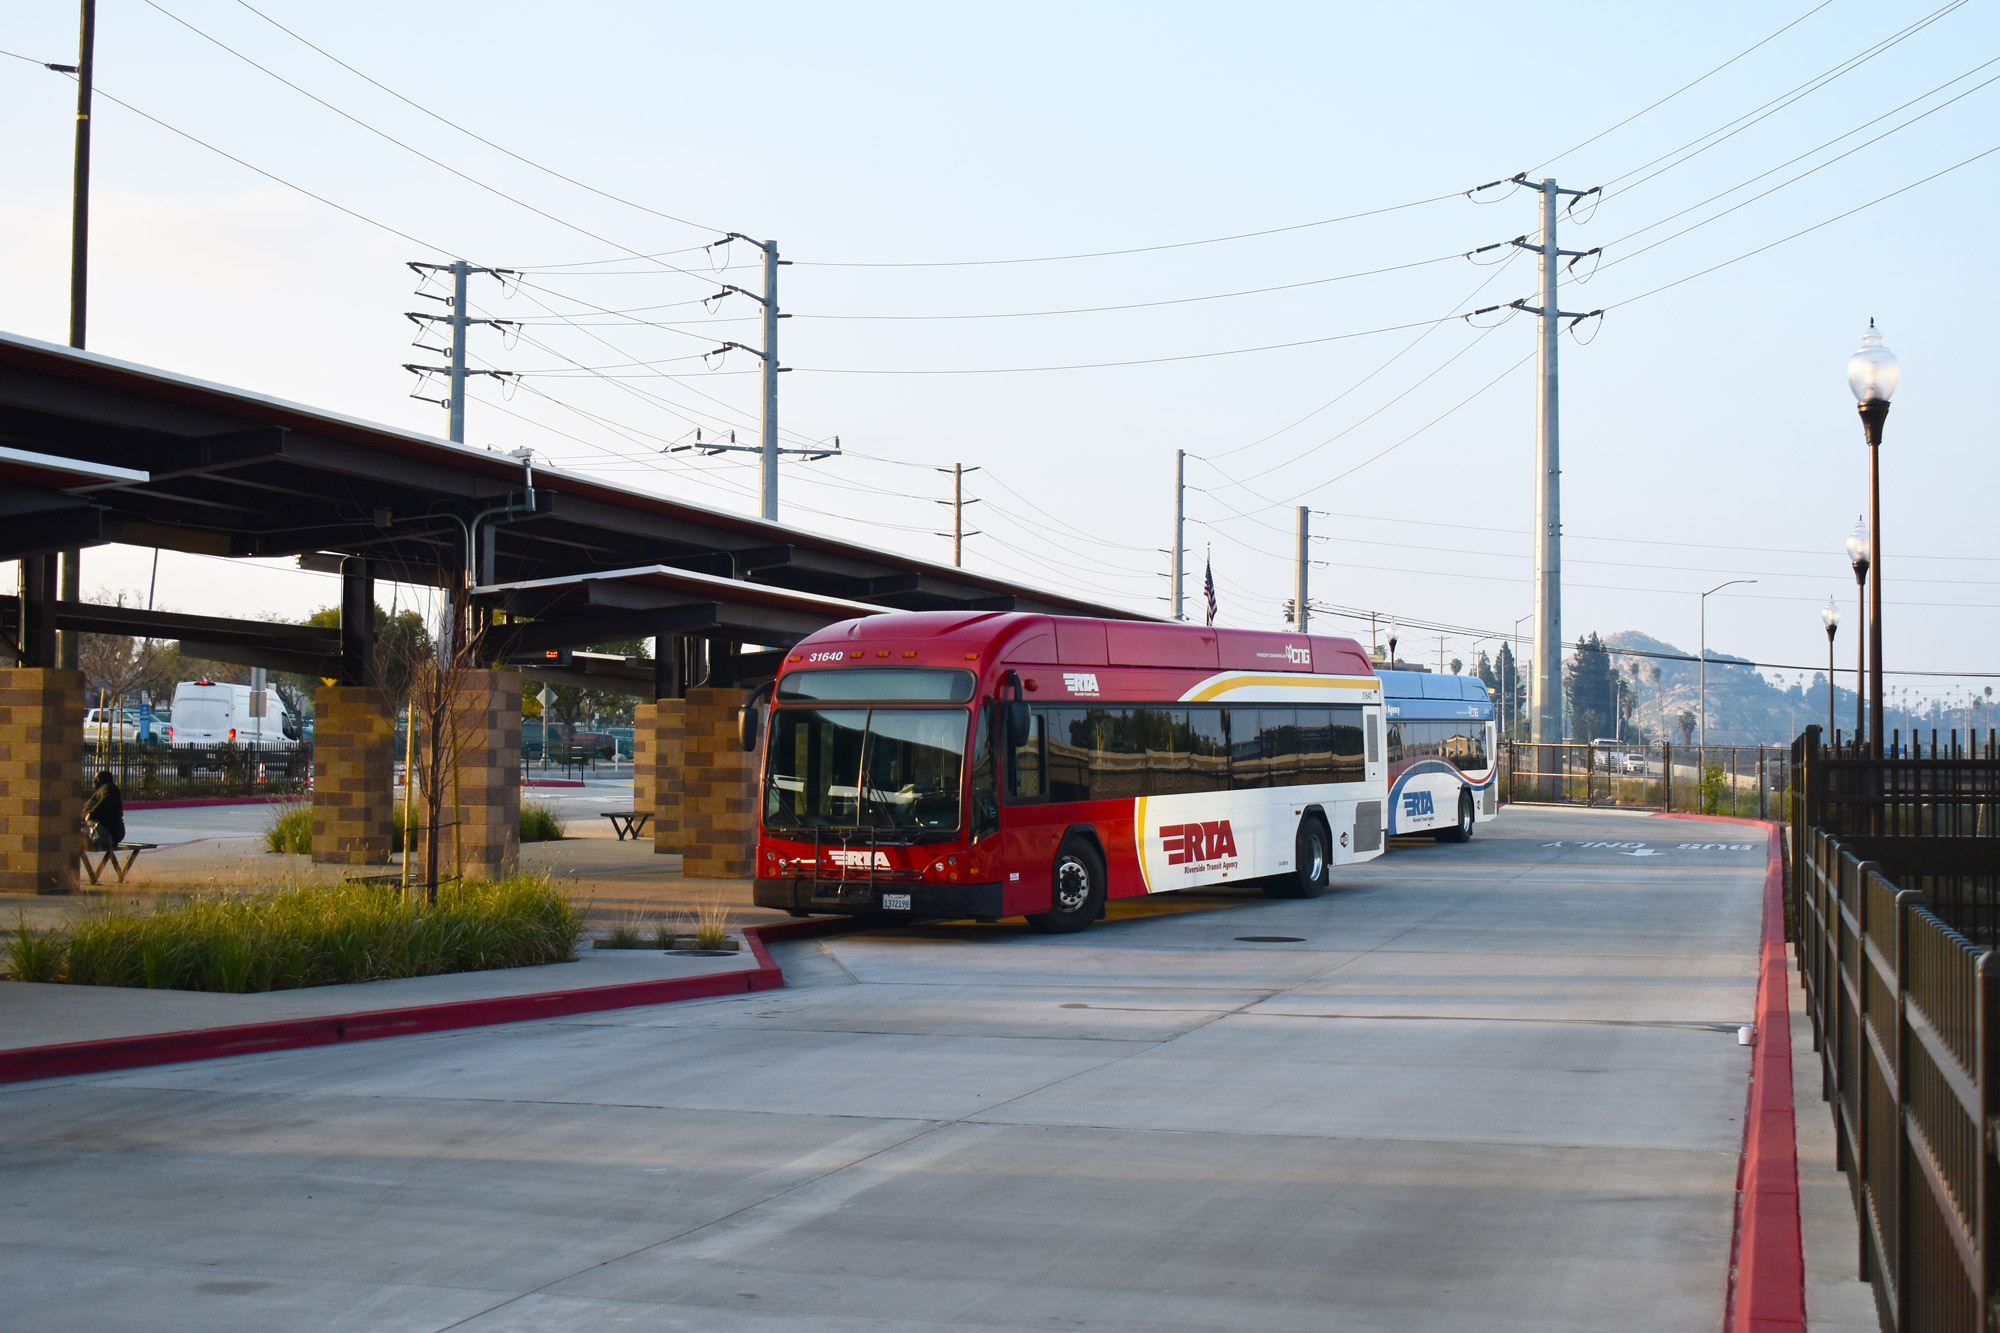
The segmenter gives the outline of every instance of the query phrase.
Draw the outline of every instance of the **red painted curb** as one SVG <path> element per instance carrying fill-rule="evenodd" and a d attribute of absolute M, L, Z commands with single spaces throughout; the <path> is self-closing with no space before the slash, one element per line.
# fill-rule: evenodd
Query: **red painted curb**
<path fill-rule="evenodd" d="M 1733 817 L 1690 815 L 1661 815 L 1669 818 L 1700 819 L 1764 827 L 1769 839 L 1756 1018 L 1757 1037 L 1746 1104 L 1744 1143 L 1740 1163 L 1725 1322 L 1727 1333 L 1804 1333 L 1803 1259 L 1790 1036 L 1789 983 L 1784 925 L 1782 834 L 1778 823 Z"/>
<path fill-rule="evenodd" d="M 758 966 L 747 970 L 553 992 L 155 1034 L 0 1051 L 0 1083 L 69 1076 L 414 1034 L 537 1020 L 577 1014 L 782 988 L 783 973 L 770 957 L 765 943 L 820 936 L 855 928 L 850 917 L 826 917 L 747 927 L 743 933 Z"/>
<path fill-rule="evenodd" d="M 521 785 L 525 788 L 529 787 L 542 788 L 584 788 L 587 784 L 580 780 L 524 780 Z"/>

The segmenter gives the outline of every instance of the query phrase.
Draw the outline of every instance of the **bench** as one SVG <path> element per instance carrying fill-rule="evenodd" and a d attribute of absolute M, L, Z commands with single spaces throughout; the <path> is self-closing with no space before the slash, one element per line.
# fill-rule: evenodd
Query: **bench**
<path fill-rule="evenodd" d="M 108 866 L 115 874 L 117 882 L 122 883 L 141 852 L 156 849 L 157 844 L 125 842 L 114 848 L 100 851 L 87 847 L 79 853 L 80 864 L 92 886 L 99 886 L 102 873 Z M 125 854 L 122 863 L 119 858 L 121 852 Z M 93 854 L 98 858 L 93 865 Z"/>
<path fill-rule="evenodd" d="M 635 840 L 639 839 L 643 834 L 646 823 L 653 817 L 653 811 L 627 811 L 604 812 L 604 817 L 611 821 L 618 840 L 622 841 L 630 837 Z"/>

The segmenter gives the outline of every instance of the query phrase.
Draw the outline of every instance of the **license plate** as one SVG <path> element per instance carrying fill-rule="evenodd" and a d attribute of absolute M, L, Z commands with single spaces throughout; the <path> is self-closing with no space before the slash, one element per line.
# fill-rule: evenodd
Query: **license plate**
<path fill-rule="evenodd" d="M 912 911 L 912 895 L 905 893 L 900 894 L 884 893 L 881 900 L 883 911 Z"/>

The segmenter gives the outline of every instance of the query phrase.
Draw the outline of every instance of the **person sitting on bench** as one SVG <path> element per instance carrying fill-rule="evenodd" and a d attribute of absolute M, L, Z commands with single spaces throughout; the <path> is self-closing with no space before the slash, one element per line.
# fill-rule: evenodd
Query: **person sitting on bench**
<path fill-rule="evenodd" d="M 122 794 L 110 771 L 100 771 L 96 778 L 95 787 L 83 811 L 88 831 L 87 847 L 97 851 L 113 851 L 124 841 L 126 833 L 123 815 Z"/>

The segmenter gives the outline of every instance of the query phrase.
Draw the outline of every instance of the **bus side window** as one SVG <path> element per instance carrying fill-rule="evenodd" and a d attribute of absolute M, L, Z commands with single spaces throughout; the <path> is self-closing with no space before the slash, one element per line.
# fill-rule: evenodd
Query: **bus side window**
<path fill-rule="evenodd" d="M 1187 710 L 1185 741 L 1188 758 L 1188 785 L 1181 790 L 1192 792 L 1225 791 L 1229 789 L 1229 747 L 1222 708 L 1214 705 L 1197 705 Z"/>
<path fill-rule="evenodd" d="M 1041 709 L 1030 712 L 1028 736 L 1024 744 L 1012 751 L 1009 767 L 1009 797 L 1019 800 L 1041 800 L 1046 794 L 1044 775 L 1044 742 L 1047 716 Z"/>
<path fill-rule="evenodd" d="M 974 843 L 999 830 L 999 809 L 995 734 L 996 703 L 989 701 L 979 711 L 971 764 L 970 801 L 970 835 Z"/>
<path fill-rule="evenodd" d="M 1389 763 L 1401 763 L 1405 758 L 1403 724 L 1399 722 L 1389 722 L 1387 729 L 1388 736 L 1387 757 Z"/>
<path fill-rule="evenodd" d="M 1096 725 L 1089 710 L 1066 708 L 1048 710 L 1045 715 L 1046 794 L 1053 802 L 1091 800 L 1090 775 L 1090 756 L 1096 745 Z"/>

